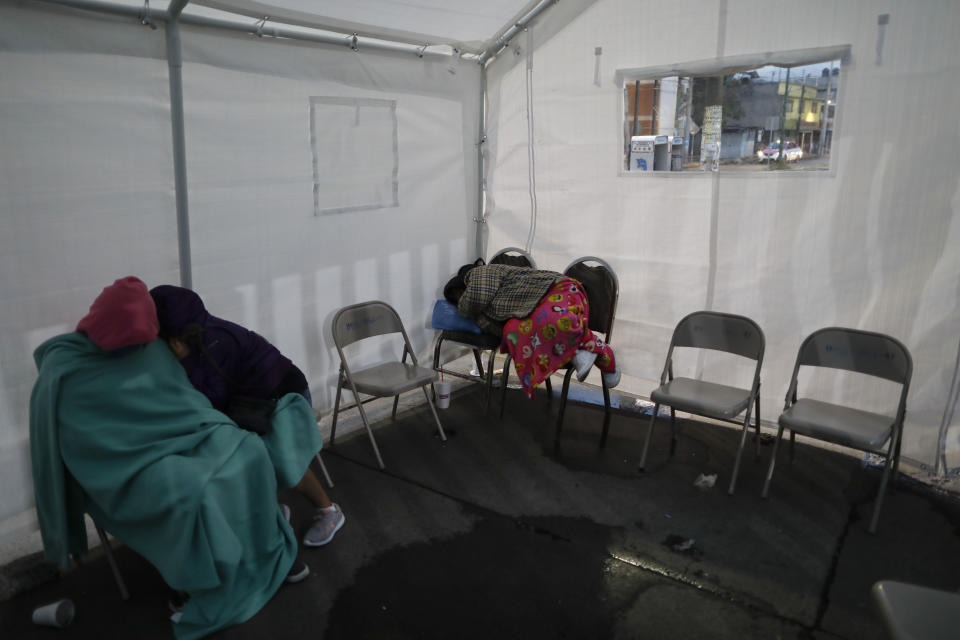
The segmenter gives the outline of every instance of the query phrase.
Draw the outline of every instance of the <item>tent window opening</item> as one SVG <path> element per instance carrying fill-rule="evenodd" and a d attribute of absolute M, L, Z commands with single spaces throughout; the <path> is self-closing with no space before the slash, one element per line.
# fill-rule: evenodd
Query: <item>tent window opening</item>
<path fill-rule="evenodd" d="M 627 174 L 690 169 L 749 172 L 769 170 L 817 171 L 830 169 L 830 153 L 835 131 L 834 118 L 842 58 L 838 58 L 806 63 L 802 60 L 779 64 L 751 65 L 687 75 L 672 75 L 647 71 L 619 71 L 623 93 L 623 131 L 622 166 Z"/>
<path fill-rule="evenodd" d="M 398 206 L 398 142 L 396 101 L 358 98 L 324 97 L 310 97 L 310 126 L 313 161 L 314 211 L 315 215 Z"/>

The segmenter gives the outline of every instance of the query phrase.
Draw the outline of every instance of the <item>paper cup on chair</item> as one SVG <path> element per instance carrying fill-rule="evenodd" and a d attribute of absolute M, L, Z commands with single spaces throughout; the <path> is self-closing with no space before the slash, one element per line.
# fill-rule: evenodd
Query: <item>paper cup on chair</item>
<path fill-rule="evenodd" d="M 74 605 L 70 599 L 63 599 L 55 602 L 35 608 L 32 614 L 32 621 L 38 625 L 62 628 L 68 627 L 72 623 L 75 611 Z"/>
<path fill-rule="evenodd" d="M 440 381 L 435 383 L 435 387 L 437 395 L 437 400 L 436 404 L 438 408 L 445 409 L 449 407 L 450 401 L 451 383 L 448 381 Z"/>

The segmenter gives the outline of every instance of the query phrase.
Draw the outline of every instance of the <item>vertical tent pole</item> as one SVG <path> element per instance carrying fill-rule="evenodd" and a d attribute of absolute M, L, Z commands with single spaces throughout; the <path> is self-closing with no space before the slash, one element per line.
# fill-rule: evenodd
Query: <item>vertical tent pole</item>
<path fill-rule="evenodd" d="M 477 213 L 474 219 L 476 224 L 475 239 L 475 247 L 476 257 L 485 258 L 485 193 L 486 189 L 485 180 L 485 153 L 486 135 L 485 131 L 486 121 L 487 73 L 486 65 L 481 61 L 480 66 L 479 119 L 479 125 L 477 147 L 477 160 L 478 164 L 477 171 L 478 178 L 477 191 Z"/>
<path fill-rule="evenodd" d="M 182 64 L 179 15 L 189 0 L 172 0 L 168 10 L 170 18 L 165 24 L 169 77 L 172 138 L 175 186 L 180 277 L 181 286 L 192 289 L 192 275 L 185 148 L 182 78 Z"/>
<path fill-rule="evenodd" d="M 478 61 L 481 66 L 481 96 L 480 129 L 478 148 L 478 160 L 480 164 L 478 170 L 480 178 L 477 215 L 474 219 L 477 225 L 476 234 L 476 250 L 479 257 L 484 257 L 484 236 L 486 220 L 484 208 L 484 203 L 486 190 L 485 175 L 483 164 L 484 147 L 486 140 L 485 130 L 486 126 L 487 68 L 487 63 L 496 57 L 505 49 L 512 38 L 519 33 L 527 29 L 528 25 L 545 10 L 560 0 L 541 0 L 532 9 L 519 19 L 506 26 L 491 40 L 490 44 L 480 56 Z M 532 51 L 532 36 L 528 36 L 528 47 Z M 527 64 L 529 68 L 530 62 L 528 57 Z"/>

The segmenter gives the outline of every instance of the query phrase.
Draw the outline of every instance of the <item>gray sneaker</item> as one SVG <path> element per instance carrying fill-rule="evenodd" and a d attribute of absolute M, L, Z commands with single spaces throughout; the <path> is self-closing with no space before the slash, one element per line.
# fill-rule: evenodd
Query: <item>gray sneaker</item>
<path fill-rule="evenodd" d="M 287 583 L 297 583 L 307 578 L 310 574 L 310 569 L 303 561 L 297 558 L 289 571 L 285 581 Z"/>
<path fill-rule="evenodd" d="M 618 366 L 613 372 L 603 372 L 601 375 L 603 382 L 608 389 L 614 388 L 619 384 L 621 377 L 621 372 Z"/>
<path fill-rule="evenodd" d="M 578 382 L 583 382 L 587 377 L 597 357 L 596 353 L 582 349 L 578 349 L 570 363 L 576 370 Z"/>
<path fill-rule="evenodd" d="M 319 508 L 315 510 L 314 519 L 314 523 L 306 534 L 303 541 L 306 546 L 314 547 L 324 545 L 330 542 L 345 522 L 345 517 L 338 505 L 334 503 L 332 511 L 326 512 Z"/>

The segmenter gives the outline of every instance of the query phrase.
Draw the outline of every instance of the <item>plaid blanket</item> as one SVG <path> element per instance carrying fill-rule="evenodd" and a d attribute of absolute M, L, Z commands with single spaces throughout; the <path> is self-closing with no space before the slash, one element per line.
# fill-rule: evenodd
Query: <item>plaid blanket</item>
<path fill-rule="evenodd" d="M 465 316 L 477 318 L 477 324 L 486 332 L 500 335 L 505 321 L 514 318 L 522 318 L 530 315 L 555 283 L 563 279 L 561 274 L 554 272 L 500 264 L 476 266 L 465 275 L 466 289 L 458 304 L 458 311 Z"/>

